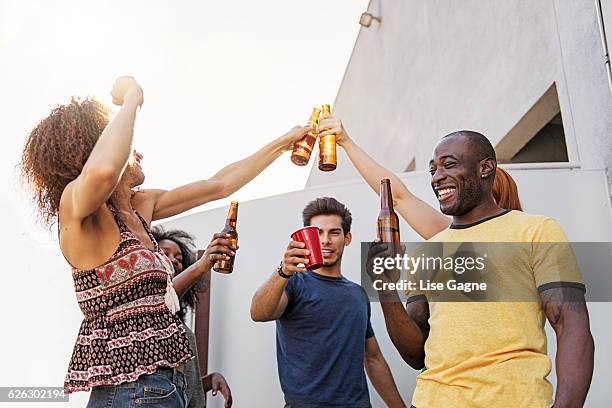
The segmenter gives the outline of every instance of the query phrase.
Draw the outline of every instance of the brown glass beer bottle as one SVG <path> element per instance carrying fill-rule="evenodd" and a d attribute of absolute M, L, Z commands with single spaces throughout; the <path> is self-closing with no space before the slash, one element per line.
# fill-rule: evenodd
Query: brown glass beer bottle
<path fill-rule="evenodd" d="M 319 138 L 319 163 L 318 168 L 322 171 L 331 171 L 335 170 L 337 166 L 336 149 L 336 135 L 331 134 Z M 330 104 L 323 104 L 322 109 L 321 118 L 332 115 L 331 114 Z"/>
<path fill-rule="evenodd" d="M 294 144 L 291 159 L 293 163 L 299 166 L 304 166 L 308 163 L 314 146 L 318 135 L 317 130 L 317 126 L 321 111 L 318 107 L 314 107 L 308 123 L 313 129 L 300 140 Z"/>
<path fill-rule="evenodd" d="M 230 235 L 229 239 L 234 247 L 236 247 L 238 242 L 238 234 L 236 229 L 237 221 L 238 206 L 238 202 L 232 201 L 229 209 L 225 225 L 221 233 Z M 234 264 L 235 255 L 231 255 L 229 260 L 218 260 L 214 265 L 214 269 L 216 272 L 225 273 L 227 274 L 232 273 Z"/>
<path fill-rule="evenodd" d="M 399 219 L 393 208 L 393 201 L 390 180 L 388 179 L 382 179 L 380 186 L 381 209 L 377 219 L 377 235 L 379 242 L 393 243 L 396 244 L 394 254 L 399 250 L 400 236 L 399 223 Z"/>

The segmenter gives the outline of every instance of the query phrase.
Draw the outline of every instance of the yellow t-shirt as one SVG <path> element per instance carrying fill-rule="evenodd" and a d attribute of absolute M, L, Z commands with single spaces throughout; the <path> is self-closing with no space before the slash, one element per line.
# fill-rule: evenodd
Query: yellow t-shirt
<path fill-rule="evenodd" d="M 552 407 L 552 386 L 546 378 L 551 371 L 551 361 L 547 354 L 547 346 L 544 328 L 545 316 L 539 302 L 430 302 L 430 332 L 425 345 L 425 364 L 428 369 L 418 376 L 412 403 L 416 408 L 483 407 Z M 557 223 L 551 218 L 514 211 L 510 211 L 468 226 L 450 227 L 429 239 L 436 242 L 567 242 L 567 237 Z M 575 258 L 564 257 L 562 265 L 554 253 L 541 253 L 534 244 L 534 251 L 514 251 L 502 265 L 507 265 L 506 273 L 532 283 L 534 293 L 547 287 L 564 285 L 585 288 Z M 411 291 L 409 301 L 423 295 L 430 299 L 430 293 Z"/>

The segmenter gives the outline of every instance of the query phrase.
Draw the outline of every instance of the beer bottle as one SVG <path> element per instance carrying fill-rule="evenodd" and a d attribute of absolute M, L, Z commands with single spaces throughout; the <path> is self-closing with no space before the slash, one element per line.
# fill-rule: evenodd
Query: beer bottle
<path fill-rule="evenodd" d="M 238 234 L 236 229 L 237 221 L 238 206 L 238 202 L 232 201 L 229 209 L 225 225 L 221 233 L 230 235 L 229 239 L 233 246 L 237 246 L 238 240 Z M 218 272 L 227 274 L 232 273 L 234 264 L 235 255 L 231 255 L 229 260 L 224 260 L 226 259 L 216 261 L 214 265 L 214 270 Z"/>
<path fill-rule="evenodd" d="M 331 134 L 319 138 L 319 163 L 318 168 L 322 171 L 331 171 L 335 170 L 337 165 L 336 150 L 336 135 Z M 330 116 L 331 114 L 330 105 L 325 103 L 322 107 L 322 117 Z"/>
<path fill-rule="evenodd" d="M 314 128 L 299 141 L 294 143 L 293 150 L 291 157 L 291 161 L 298 166 L 304 166 L 308 163 L 317 138 L 318 134 L 316 129 L 321 111 L 318 107 L 315 107 L 307 124 Z"/>
<path fill-rule="evenodd" d="M 388 179 L 382 179 L 380 186 L 381 209 L 377 221 L 377 236 L 380 242 L 395 243 L 394 256 L 399 249 L 400 242 L 399 219 L 393 208 L 393 201 L 390 180 Z"/>

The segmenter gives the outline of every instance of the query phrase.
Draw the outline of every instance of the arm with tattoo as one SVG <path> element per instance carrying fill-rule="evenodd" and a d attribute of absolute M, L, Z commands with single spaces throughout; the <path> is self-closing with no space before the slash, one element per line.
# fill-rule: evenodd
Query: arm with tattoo
<path fill-rule="evenodd" d="M 594 342 L 590 331 L 588 311 L 582 290 L 571 287 L 561 287 L 544 290 L 540 294 L 543 309 L 548 320 L 556 333 L 557 341 L 556 366 L 557 378 L 557 385 L 554 408 L 571 407 L 582 407 L 585 401 L 589 389 L 593 371 L 594 351 Z"/>

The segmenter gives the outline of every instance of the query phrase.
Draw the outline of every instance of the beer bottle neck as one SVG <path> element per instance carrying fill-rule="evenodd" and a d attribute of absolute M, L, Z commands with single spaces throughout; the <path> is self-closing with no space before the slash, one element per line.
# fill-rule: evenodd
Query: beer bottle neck
<path fill-rule="evenodd" d="M 387 209 L 391 211 L 393 210 L 393 201 L 391 191 L 390 183 L 388 180 L 381 182 L 380 191 L 381 205 L 381 209 L 383 210 Z"/>
<path fill-rule="evenodd" d="M 315 108 L 312 113 L 309 120 L 309 124 L 314 127 L 317 125 L 321 112 L 318 108 Z"/>
<path fill-rule="evenodd" d="M 236 228 L 237 222 L 238 205 L 233 203 L 232 203 L 228 212 L 227 218 L 226 221 L 226 226 Z"/>

